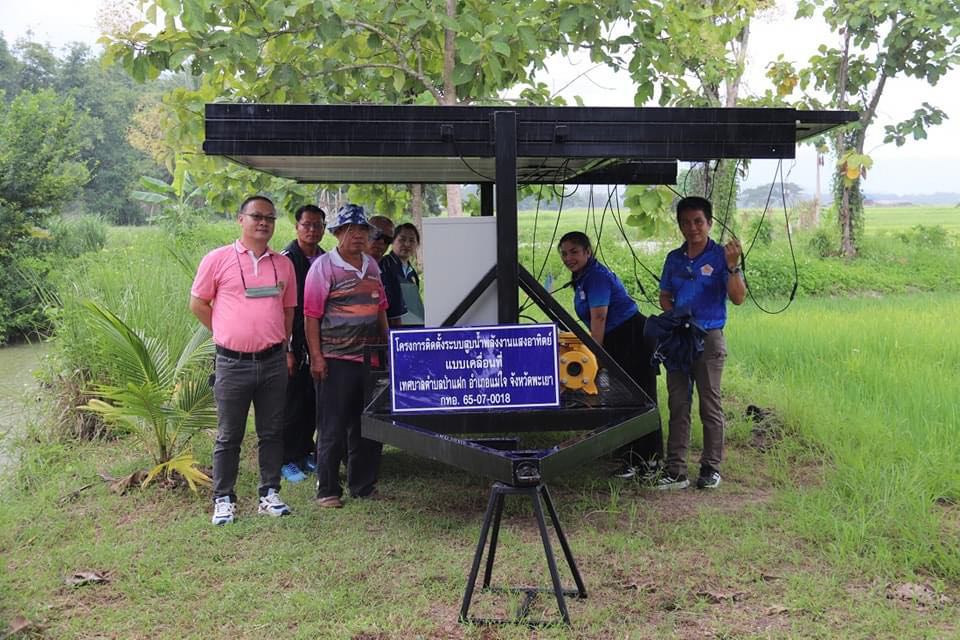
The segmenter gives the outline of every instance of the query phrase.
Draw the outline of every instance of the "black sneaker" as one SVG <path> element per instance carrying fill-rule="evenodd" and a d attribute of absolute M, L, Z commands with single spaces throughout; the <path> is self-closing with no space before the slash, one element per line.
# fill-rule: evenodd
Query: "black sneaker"
<path fill-rule="evenodd" d="M 715 489 L 721 484 L 721 476 L 719 472 L 711 467 L 706 466 L 701 468 L 696 484 L 698 489 Z"/>
<path fill-rule="evenodd" d="M 611 476 L 622 479 L 632 479 L 637 476 L 638 472 L 637 468 L 628 464 L 624 464 L 616 469 Z"/>
<path fill-rule="evenodd" d="M 651 463 L 644 461 L 635 467 L 635 476 L 640 483 L 646 485 L 655 485 L 664 474 L 663 468 L 656 462 Z"/>
<path fill-rule="evenodd" d="M 665 472 L 653 485 L 653 488 L 660 490 L 670 490 L 683 489 L 689 487 L 689 482 L 686 475 L 677 475 L 675 476 Z"/>

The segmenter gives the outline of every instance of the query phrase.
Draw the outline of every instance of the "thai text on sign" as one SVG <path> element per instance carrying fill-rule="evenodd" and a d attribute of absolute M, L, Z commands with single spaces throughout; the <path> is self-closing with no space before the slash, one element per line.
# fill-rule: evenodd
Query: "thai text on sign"
<path fill-rule="evenodd" d="M 390 337 L 392 407 L 394 412 L 414 412 L 504 408 L 559 407 L 557 331 L 554 324 L 511 325 L 404 330 L 391 331 Z"/>

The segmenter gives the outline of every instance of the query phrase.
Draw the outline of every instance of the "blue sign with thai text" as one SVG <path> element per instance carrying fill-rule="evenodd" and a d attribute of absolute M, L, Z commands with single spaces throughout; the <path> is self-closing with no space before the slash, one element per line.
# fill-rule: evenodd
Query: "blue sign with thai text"
<path fill-rule="evenodd" d="M 511 325 L 403 330 L 390 331 L 392 407 L 394 412 L 419 412 L 505 408 L 559 407 L 557 330 L 554 324 Z"/>

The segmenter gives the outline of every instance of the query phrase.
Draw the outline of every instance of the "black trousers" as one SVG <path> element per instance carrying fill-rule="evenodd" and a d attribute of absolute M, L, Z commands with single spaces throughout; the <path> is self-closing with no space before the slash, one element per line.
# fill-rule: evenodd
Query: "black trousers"
<path fill-rule="evenodd" d="M 283 430 L 283 462 L 301 465 L 306 456 L 315 452 L 314 436 L 317 424 L 316 415 L 316 392 L 308 364 L 305 360 L 295 372 L 294 376 L 288 379 Z"/>
<path fill-rule="evenodd" d="M 333 358 L 327 358 L 328 375 L 320 386 L 319 403 L 322 409 L 318 433 L 317 474 L 318 478 L 317 497 L 341 496 L 343 492 L 339 479 L 339 465 L 346 451 L 347 467 L 347 484 L 351 497 L 367 497 L 374 489 L 378 478 L 382 448 L 381 443 L 361 437 L 361 419 L 364 397 L 363 363 Z"/>
<path fill-rule="evenodd" d="M 651 340 L 644 338 L 643 331 L 646 318 L 643 314 L 638 313 L 630 319 L 606 334 L 604 338 L 603 347 L 641 388 L 655 405 L 657 401 L 657 387 L 658 367 L 651 365 L 651 360 L 656 344 Z M 662 429 L 659 429 L 621 448 L 616 454 L 627 463 L 636 464 L 644 461 L 657 465 L 663 460 L 663 446 Z"/>

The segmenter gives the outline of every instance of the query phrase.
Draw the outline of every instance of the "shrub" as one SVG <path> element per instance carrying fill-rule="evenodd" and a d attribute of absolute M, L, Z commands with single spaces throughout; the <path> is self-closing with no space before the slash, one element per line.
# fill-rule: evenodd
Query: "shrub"
<path fill-rule="evenodd" d="M 945 228 L 939 225 L 925 225 L 919 224 L 913 226 L 909 230 L 898 233 L 897 236 L 900 240 L 909 245 L 932 248 L 945 248 L 950 242 L 950 234 Z"/>
<path fill-rule="evenodd" d="M 54 219 L 50 224 L 49 228 L 53 249 L 59 257 L 77 257 L 84 253 L 98 251 L 105 246 L 107 239 L 107 224 L 98 216 L 86 214 L 78 217 Z"/>
<path fill-rule="evenodd" d="M 819 256 L 824 257 L 834 256 L 838 254 L 838 249 L 839 243 L 835 233 L 823 228 L 819 228 L 810 237 L 808 244 L 809 248 Z"/>

